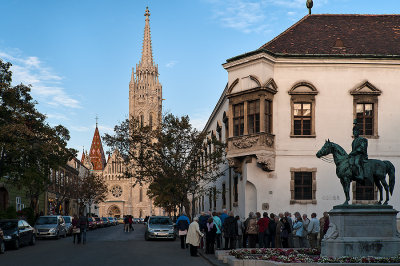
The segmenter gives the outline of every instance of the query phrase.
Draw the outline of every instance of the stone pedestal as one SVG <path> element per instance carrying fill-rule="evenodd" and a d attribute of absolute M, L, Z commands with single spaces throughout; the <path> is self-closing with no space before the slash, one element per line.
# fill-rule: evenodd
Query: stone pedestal
<path fill-rule="evenodd" d="M 359 257 L 370 256 L 388 257 L 400 254 L 400 239 L 396 224 L 396 216 L 398 212 L 391 206 L 373 205 L 337 205 L 329 212 L 330 218 L 330 226 L 328 231 L 322 241 L 321 256 L 330 256 L 334 257 L 347 256 Z"/>

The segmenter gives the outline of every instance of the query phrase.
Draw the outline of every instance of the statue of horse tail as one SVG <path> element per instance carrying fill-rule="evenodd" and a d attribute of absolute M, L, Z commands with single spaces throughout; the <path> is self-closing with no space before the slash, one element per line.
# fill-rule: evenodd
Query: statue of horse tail
<path fill-rule="evenodd" d="M 386 160 L 382 162 L 384 162 L 386 166 L 386 172 L 389 176 L 389 182 L 390 194 L 392 195 L 394 189 L 395 183 L 395 168 L 393 164 L 389 161 Z"/>

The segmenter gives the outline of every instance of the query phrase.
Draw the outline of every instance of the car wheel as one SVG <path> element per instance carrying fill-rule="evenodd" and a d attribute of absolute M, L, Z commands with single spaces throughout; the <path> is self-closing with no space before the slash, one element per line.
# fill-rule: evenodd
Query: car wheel
<path fill-rule="evenodd" d="M 33 233 L 31 240 L 29 244 L 31 245 L 35 245 L 36 243 L 36 238 L 34 234 Z"/>
<path fill-rule="evenodd" d="M 14 243 L 14 249 L 18 250 L 20 246 L 19 239 L 16 239 Z"/>
<path fill-rule="evenodd" d="M 4 242 L 1 242 L 0 247 L 0 254 L 4 254 L 5 252 L 5 246 Z"/>

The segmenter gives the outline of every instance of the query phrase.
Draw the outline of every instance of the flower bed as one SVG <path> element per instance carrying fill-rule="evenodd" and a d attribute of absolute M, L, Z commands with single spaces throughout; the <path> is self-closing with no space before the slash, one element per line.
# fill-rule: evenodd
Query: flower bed
<path fill-rule="evenodd" d="M 231 250 L 228 255 L 234 256 L 238 259 L 247 260 L 266 260 L 285 263 L 400 263 L 400 255 L 393 257 L 386 258 L 382 257 L 364 257 L 360 258 L 356 257 L 341 257 L 337 258 L 327 257 L 320 257 L 320 251 L 316 249 L 280 249 L 277 248 L 273 249 L 249 249 Z"/>

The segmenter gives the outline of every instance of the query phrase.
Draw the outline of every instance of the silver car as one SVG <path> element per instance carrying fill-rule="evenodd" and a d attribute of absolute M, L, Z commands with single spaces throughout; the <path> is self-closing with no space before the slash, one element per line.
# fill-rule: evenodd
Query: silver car
<path fill-rule="evenodd" d="M 165 216 L 150 216 L 146 224 L 145 235 L 145 239 L 146 241 L 152 239 L 168 239 L 175 240 L 176 238 L 173 222 L 172 221 L 169 217 Z"/>
<path fill-rule="evenodd" d="M 37 220 L 34 227 L 35 229 L 37 239 L 38 238 L 59 238 L 60 236 L 65 237 L 66 237 L 67 233 L 65 221 L 61 215 L 58 215 L 54 216 L 40 216 Z"/>

